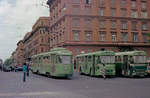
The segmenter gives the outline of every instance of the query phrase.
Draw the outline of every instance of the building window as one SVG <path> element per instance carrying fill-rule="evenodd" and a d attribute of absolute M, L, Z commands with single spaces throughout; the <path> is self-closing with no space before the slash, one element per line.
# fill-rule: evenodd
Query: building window
<path fill-rule="evenodd" d="M 104 0 L 98 0 L 100 1 L 100 5 L 104 5 Z"/>
<path fill-rule="evenodd" d="M 131 6 L 132 8 L 136 8 L 136 1 L 134 0 L 131 1 Z"/>
<path fill-rule="evenodd" d="M 44 40 L 42 39 L 44 38 L 41 38 L 41 42 L 42 44 Z"/>
<path fill-rule="evenodd" d="M 43 50 L 45 49 L 41 48 L 41 53 L 45 51 Z"/>
<path fill-rule="evenodd" d="M 86 53 L 88 53 L 92 51 L 88 48 L 86 51 Z"/>
<path fill-rule="evenodd" d="M 86 7 L 85 9 L 85 13 L 88 14 L 92 13 L 91 12 L 91 8 L 90 7 Z"/>
<path fill-rule="evenodd" d="M 132 36 L 132 41 L 134 42 L 138 42 L 138 33 L 134 33 L 133 31 Z"/>
<path fill-rule="evenodd" d="M 73 3 L 79 3 L 79 0 L 73 0 Z"/>
<path fill-rule="evenodd" d="M 133 21 L 131 25 L 132 25 L 132 30 L 136 30 L 137 28 L 137 22 L 135 21 Z"/>
<path fill-rule="evenodd" d="M 128 33 L 126 32 L 122 32 L 121 40 L 124 42 L 127 42 L 128 40 Z"/>
<path fill-rule="evenodd" d="M 144 18 L 149 18 L 147 17 L 148 15 L 146 11 L 141 11 L 141 17 Z"/>
<path fill-rule="evenodd" d="M 116 32 L 112 32 L 112 42 L 115 42 L 117 37 L 117 33 Z"/>
<path fill-rule="evenodd" d="M 91 41 L 91 32 L 87 31 L 85 32 L 86 40 L 87 41 Z"/>
<path fill-rule="evenodd" d="M 142 9 L 146 9 L 146 2 L 141 2 L 141 5 Z"/>
<path fill-rule="evenodd" d="M 93 0 L 85 0 L 86 5 L 87 4 L 91 4 L 91 1 Z"/>
<path fill-rule="evenodd" d="M 142 35 L 143 42 L 146 42 L 144 43 L 148 42 L 147 35 L 148 34 L 144 33 Z"/>
<path fill-rule="evenodd" d="M 115 0 L 110 0 L 110 2 L 111 6 L 115 6 Z"/>
<path fill-rule="evenodd" d="M 74 7 L 73 13 L 76 14 L 80 13 L 79 12 L 79 8 L 78 7 Z"/>
<path fill-rule="evenodd" d="M 73 25 L 74 27 L 78 27 L 79 25 L 79 19 L 73 19 Z"/>
<path fill-rule="evenodd" d="M 125 30 L 128 29 L 128 26 L 126 21 L 122 21 L 121 24 L 121 29 Z"/>
<path fill-rule="evenodd" d="M 111 21 L 111 28 L 114 29 L 116 28 L 116 21 Z"/>
<path fill-rule="evenodd" d="M 74 35 L 74 39 L 75 41 L 79 41 L 79 31 L 73 31 Z"/>
<path fill-rule="evenodd" d="M 126 9 L 122 9 L 121 12 L 122 17 L 125 17 L 126 15 Z"/>
<path fill-rule="evenodd" d="M 116 14 L 116 9 L 111 9 L 111 16 L 113 16 L 113 18 Z"/>
<path fill-rule="evenodd" d="M 75 48 L 75 53 L 78 54 L 79 54 L 79 49 L 77 48 Z"/>
<path fill-rule="evenodd" d="M 99 14 L 100 16 L 104 16 L 104 8 L 100 8 L 99 10 Z"/>
<path fill-rule="evenodd" d="M 104 32 L 100 32 L 100 41 L 105 41 L 105 37 L 106 33 Z"/>
<path fill-rule="evenodd" d="M 142 24 L 142 30 L 147 30 L 147 24 L 148 23 L 144 22 Z"/>
<path fill-rule="evenodd" d="M 136 10 L 132 10 L 131 13 L 131 17 L 133 18 L 137 18 L 138 16 L 137 11 Z"/>
<path fill-rule="evenodd" d="M 126 0 L 121 0 L 121 7 L 125 7 L 126 5 Z"/>
<path fill-rule="evenodd" d="M 85 20 L 86 26 L 87 27 L 91 27 L 91 20 L 87 19 Z"/>
<path fill-rule="evenodd" d="M 67 9 L 66 4 L 64 4 L 62 10 L 65 11 Z"/>
<path fill-rule="evenodd" d="M 105 22 L 106 21 L 102 20 L 100 22 L 100 28 L 105 28 Z"/>

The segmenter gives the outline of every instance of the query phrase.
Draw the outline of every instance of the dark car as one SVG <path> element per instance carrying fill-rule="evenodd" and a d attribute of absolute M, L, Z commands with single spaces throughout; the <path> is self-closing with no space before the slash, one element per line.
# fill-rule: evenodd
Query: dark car
<path fill-rule="evenodd" d="M 11 70 L 12 69 L 8 67 L 10 66 L 6 66 L 4 65 L 2 69 L 3 69 L 4 72 L 10 72 Z"/>
<path fill-rule="evenodd" d="M 16 67 L 15 70 L 15 72 L 19 71 L 23 71 L 23 67 Z"/>
<path fill-rule="evenodd" d="M 12 71 L 16 70 L 15 69 L 15 66 L 11 65 L 9 66 L 8 66 L 11 70 Z"/>

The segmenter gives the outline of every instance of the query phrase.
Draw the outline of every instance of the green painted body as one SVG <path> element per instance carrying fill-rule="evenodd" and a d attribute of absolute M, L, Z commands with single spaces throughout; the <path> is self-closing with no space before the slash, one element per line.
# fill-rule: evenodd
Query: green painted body
<path fill-rule="evenodd" d="M 144 77 L 146 74 L 147 67 L 146 62 L 146 53 L 143 51 L 133 51 L 129 52 L 122 52 L 116 53 L 116 75 L 121 76 L 127 76 L 131 77 L 138 76 Z M 138 62 L 138 61 L 134 59 L 138 57 L 140 57 L 142 60 L 142 62 Z M 139 61 L 141 61 L 140 58 Z"/>
<path fill-rule="evenodd" d="M 73 73 L 72 55 L 72 52 L 69 51 L 64 48 L 55 48 L 53 49 L 49 52 L 44 53 L 32 56 L 32 61 L 31 68 L 33 72 L 42 74 L 46 74 L 51 76 L 60 77 L 72 77 Z"/>
<path fill-rule="evenodd" d="M 107 75 L 111 75 L 109 76 L 114 75 L 115 75 L 115 66 L 114 62 L 112 63 L 100 63 L 100 60 L 102 59 L 98 59 L 102 56 L 107 57 L 107 56 L 111 56 L 114 60 L 115 59 L 114 56 L 115 58 L 115 53 L 112 51 L 100 51 L 96 52 L 90 53 L 78 55 L 76 57 L 77 70 L 82 74 L 82 73 L 93 76 L 101 76 L 102 74 L 103 64 L 105 64 L 106 74 Z"/>

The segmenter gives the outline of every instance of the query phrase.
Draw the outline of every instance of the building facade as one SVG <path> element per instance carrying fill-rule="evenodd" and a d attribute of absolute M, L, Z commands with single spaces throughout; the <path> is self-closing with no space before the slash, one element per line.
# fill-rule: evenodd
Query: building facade
<path fill-rule="evenodd" d="M 80 54 L 82 52 L 91 52 L 99 50 L 112 50 L 117 52 L 119 51 L 142 50 L 146 51 L 149 57 L 150 55 L 150 43 L 149 45 L 148 40 L 149 38 L 145 35 L 150 32 L 150 0 L 48 0 L 47 3 L 49 6 L 50 10 L 50 20 L 51 22 L 49 30 L 50 32 L 50 48 L 59 47 L 64 47 L 72 51 L 74 55 Z"/>
<path fill-rule="evenodd" d="M 49 50 L 49 33 L 48 28 L 50 23 L 49 18 L 50 17 L 40 17 L 33 26 L 32 29 L 32 31 L 27 33 L 24 37 L 23 41 L 24 45 L 24 56 L 25 60 L 30 60 L 31 56 L 37 54 L 44 52 L 50 51 Z"/>
<path fill-rule="evenodd" d="M 14 60 L 15 66 L 22 66 L 24 62 L 24 57 L 23 53 L 24 55 L 23 51 L 24 53 L 23 44 L 23 40 L 20 40 L 17 44 L 16 52 L 13 56 L 16 57 L 12 60 Z M 15 55 L 16 55 L 17 56 L 15 56 Z"/>

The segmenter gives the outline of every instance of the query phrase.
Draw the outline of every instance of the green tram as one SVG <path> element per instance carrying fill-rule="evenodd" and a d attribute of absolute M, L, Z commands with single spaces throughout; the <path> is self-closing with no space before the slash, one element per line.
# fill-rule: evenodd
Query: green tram
<path fill-rule="evenodd" d="M 114 76 L 115 74 L 115 53 L 112 51 L 98 51 L 96 52 L 89 53 L 78 55 L 76 57 L 76 63 L 77 69 L 80 73 L 81 74 L 86 74 L 92 76 L 102 76 L 102 70 L 104 66 L 103 66 L 105 63 L 106 75 L 107 76 Z"/>
<path fill-rule="evenodd" d="M 31 61 L 32 59 L 31 70 L 34 72 L 32 73 L 45 74 L 49 77 L 51 76 L 58 77 L 64 77 L 71 78 L 73 74 L 73 70 L 72 57 L 72 52 L 68 50 L 67 50 L 64 48 L 54 48 L 53 50 L 52 48 L 50 52 L 43 53 L 36 55 L 32 56 Z"/>
<path fill-rule="evenodd" d="M 136 76 L 145 76 L 146 74 L 146 65 L 147 67 L 146 62 L 146 53 L 143 51 L 131 51 L 127 52 L 120 52 L 116 53 L 116 59 L 115 57 L 116 61 L 116 75 L 121 76 L 127 76 L 131 77 Z"/>

